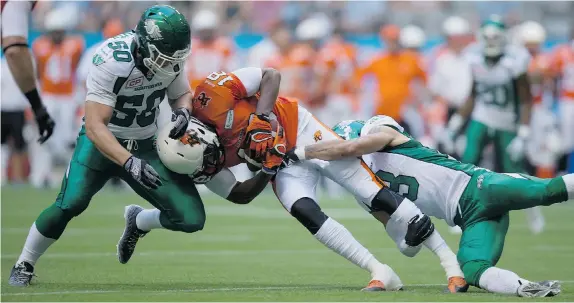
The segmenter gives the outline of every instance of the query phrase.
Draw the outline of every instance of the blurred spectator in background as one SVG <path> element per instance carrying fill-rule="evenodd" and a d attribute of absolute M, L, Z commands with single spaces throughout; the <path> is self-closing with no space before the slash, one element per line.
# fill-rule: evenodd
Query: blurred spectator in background
<path fill-rule="evenodd" d="M 574 172 L 574 85 L 574 28 L 571 34 L 570 41 L 558 47 L 554 52 L 552 65 L 559 80 L 558 87 L 559 109 L 560 126 L 564 151 L 566 155 L 566 163 L 568 172 Z"/>
<path fill-rule="evenodd" d="M 418 54 L 420 52 L 426 41 L 426 36 L 423 30 L 419 27 L 415 25 L 408 25 L 401 29 L 399 37 L 399 43 L 404 50 L 411 51 Z"/>
<path fill-rule="evenodd" d="M 34 41 L 32 48 L 37 62 L 39 79 L 44 103 L 49 112 L 57 123 L 52 138 L 44 145 L 33 143 L 31 147 L 31 184 L 36 187 L 42 187 L 46 185 L 56 186 L 57 181 L 50 178 L 54 160 L 67 163 L 71 155 L 71 149 L 75 136 L 74 119 L 77 106 L 76 95 L 76 72 L 80 58 L 85 48 L 83 36 L 70 36 L 67 32 L 75 27 L 78 21 L 75 16 L 79 15 L 74 6 L 62 6 L 51 10 L 45 17 L 45 28 L 48 32 Z"/>
<path fill-rule="evenodd" d="M 8 167 L 11 167 L 11 183 L 20 184 L 24 183 L 24 169 L 26 161 L 26 144 L 23 131 L 25 124 L 25 111 L 29 106 L 28 101 L 17 85 L 10 71 L 5 56 L 1 60 L 1 104 L 1 178 L 3 186 L 8 179 Z"/>
<path fill-rule="evenodd" d="M 451 16 L 444 21 L 442 28 L 443 34 L 445 38 L 445 44 L 439 47 L 433 60 L 429 78 L 429 88 L 433 96 L 434 102 L 427 112 L 427 117 L 429 124 L 429 130 L 432 137 L 436 139 L 440 137 L 445 123 L 458 109 L 466 100 L 470 93 L 472 83 L 470 66 L 464 57 L 463 50 L 467 45 L 468 37 L 471 33 L 470 25 L 466 20 L 458 16 Z"/>
<path fill-rule="evenodd" d="M 542 52 L 542 46 L 546 39 L 546 32 L 542 25 L 533 21 L 527 21 L 520 25 L 519 42 L 526 47 L 531 56 L 531 60 L 528 69 L 528 75 L 532 92 L 533 104 L 531 122 L 532 135 L 527 150 L 527 158 L 533 169 L 530 169 L 529 174 L 537 176 L 541 178 L 550 178 L 554 177 L 554 173 L 559 153 L 560 144 L 558 134 L 556 119 L 552 112 L 553 99 L 546 93 L 551 91 L 553 82 L 551 71 L 551 57 L 547 54 Z"/>
<path fill-rule="evenodd" d="M 411 84 L 414 80 L 419 79 L 426 83 L 426 75 L 417 54 L 403 50 L 399 43 L 400 29 L 395 25 L 386 25 L 381 30 L 381 38 L 384 40 L 386 51 L 376 57 L 364 68 L 359 73 L 359 78 L 367 74 L 373 74 L 376 78 L 378 89 L 378 95 L 375 101 L 375 110 L 373 115 L 386 115 L 391 117 L 403 125 L 407 131 L 411 131 L 409 125 L 405 123 L 403 115 L 403 106 L 417 97 L 412 95 Z"/>
<path fill-rule="evenodd" d="M 237 67 L 234 56 L 235 56 L 234 43 L 227 36 L 221 36 L 219 32 L 220 22 L 219 16 L 213 10 L 200 10 L 191 18 L 192 40 L 192 52 L 187 61 L 186 66 L 186 70 L 191 86 L 192 90 L 200 83 L 211 73 L 215 71 L 228 71 L 233 70 Z"/>
<path fill-rule="evenodd" d="M 282 23 L 276 23 L 271 29 L 268 37 L 266 37 L 254 46 L 250 48 L 247 60 L 247 65 L 255 67 L 264 67 L 270 64 L 270 61 L 277 59 L 277 57 L 287 54 L 291 46 L 291 34 L 288 28 Z"/>

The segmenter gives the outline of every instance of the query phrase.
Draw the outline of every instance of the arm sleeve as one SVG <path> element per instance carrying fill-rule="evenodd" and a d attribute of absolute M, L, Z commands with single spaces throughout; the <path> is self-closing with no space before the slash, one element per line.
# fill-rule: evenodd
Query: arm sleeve
<path fill-rule="evenodd" d="M 233 189 L 238 182 L 232 172 L 228 168 L 224 168 L 224 169 L 214 176 L 210 181 L 205 184 L 207 188 L 219 196 L 223 198 L 227 199 Z"/>
<path fill-rule="evenodd" d="M 88 76 L 86 82 L 87 93 L 86 100 L 92 101 L 114 107 L 116 102 L 117 96 L 113 91 L 114 85 L 117 77 L 113 75 L 107 71 L 92 64 L 88 72 Z"/>
<path fill-rule="evenodd" d="M 184 72 L 180 72 L 176 77 L 170 85 L 169 85 L 167 89 L 167 93 L 168 99 L 174 100 L 189 92 L 190 92 L 190 85 L 187 76 L 188 75 Z"/>
<path fill-rule="evenodd" d="M 1 27 L 2 37 L 19 36 L 23 37 L 27 39 L 28 37 L 28 31 L 29 19 L 32 7 L 32 1 L 8 1 L 5 3 L 3 3 L 4 7 L 2 14 Z"/>
<path fill-rule="evenodd" d="M 248 97 L 255 95 L 259 90 L 262 79 L 263 72 L 261 68 L 253 67 L 248 67 L 246 68 L 242 68 L 234 71 L 233 73 L 241 82 L 245 88 Z"/>

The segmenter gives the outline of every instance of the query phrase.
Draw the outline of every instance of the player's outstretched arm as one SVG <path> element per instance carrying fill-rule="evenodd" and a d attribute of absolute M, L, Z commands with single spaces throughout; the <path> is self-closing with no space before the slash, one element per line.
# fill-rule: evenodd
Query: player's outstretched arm
<path fill-rule="evenodd" d="M 269 115 L 272 111 L 278 96 L 281 80 L 281 74 L 277 70 L 270 68 L 262 68 L 262 76 L 259 90 L 260 94 L 260 97 L 256 107 L 256 114 L 260 114 Z"/>
<path fill-rule="evenodd" d="M 354 140 L 332 140 L 309 145 L 302 148 L 296 148 L 289 156 L 295 155 L 299 160 L 319 159 L 328 161 L 351 157 L 357 157 L 379 151 L 390 145 L 393 146 L 400 142 L 408 141 L 408 139 L 392 128 L 387 126 L 382 126 L 378 132 L 364 136 Z"/>

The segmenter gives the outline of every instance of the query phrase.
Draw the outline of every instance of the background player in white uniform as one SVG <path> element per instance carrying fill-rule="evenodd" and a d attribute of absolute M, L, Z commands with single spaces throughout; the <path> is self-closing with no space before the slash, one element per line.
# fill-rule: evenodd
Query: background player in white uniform
<path fill-rule="evenodd" d="M 134 31 L 117 36 L 104 42 L 94 55 L 87 82 L 85 126 L 80 130 L 74 154 L 63 179 L 60 193 L 53 204 L 43 211 L 31 227 L 22 252 L 11 272 L 9 283 L 15 286 L 28 286 L 33 275 L 34 264 L 47 248 L 61 236 L 69 221 L 87 208 L 93 195 L 97 193 L 112 176 L 118 176 L 128 183 L 135 192 L 162 211 L 150 221 L 154 224 L 172 230 L 190 233 L 203 229 L 205 214 L 202 202 L 193 184 L 187 176 L 171 172 L 161 163 L 155 148 L 156 119 L 159 104 L 166 94 L 174 108 L 172 119 L 174 123 L 169 135 L 173 138 L 180 138 L 185 132 L 190 118 L 191 98 L 189 83 L 182 72 L 184 62 L 190 51 L 190 32 L 188 23 L 183 15 L 170 6 L 158 5 L 145 11 Z M 137 209 L 125 215 L 129 217 L 136 216 L 142 209 Z M 118 251 L 129 249 L 130 243 L 125 246 L 119 246 Z M 144 235 L 146 231 L 139 231 L 139 236 Z"/>
<path fill-rule="evenodd" d="M 40 134 L 39 142 L 43 143 L 51 136 L 55 124 L 43 104 L 36 87 L 36 75 L 33 60 L 28 48 L 28 29 L 30 13 L 34 6 L 36 1 L 1 1 L 1 12 L 2 16 L 1 20 L 2 48 L 11 72 L 18 86 L 30 103 L 35 115 Z"/>
<path fill-rule="evenodd" d="M 340 135 L 351 140 L 343 142 L 339 140 L 329 141 L 297 149 L 288 155 L 295 160 L 302 154 L 307 158 L 329 160 L 361 156 L 378 175 L 387 182 L 390 188 L 413 200 L 420 209 L 428 214 L 444 220 L 449 226 L 460 225 L 463 231 L 457 256 L 465 277 L 470 284 L 492 292 L 530 297 L 541 297 L 557 295 L 561 290 L 558 281 L 529 282 L 510 271 L 495 267 L 501 255 L 509 222 L 509 211 L 563 202 L 574 197 L 574 174 L 551 179 L 541 179 L 521 174 L 500 174 L 469 164 L 462 163 L 449 156 L 424 146 L 410 137 L 397 122 L 387 116 L 376 116 L 366 121 L 344 121 L 334 128 Z"/>
<path fill-rule="evenodd" d="M 513 173 L 525 173 L 524 161 L 527 145 L 527 140 L 530 136 L 530 122 L 532 103 L 532 96 L 527 71 L 531 58 L 528 52 L 523 46 L 506 43 L 505 26 L 496 16 L 485 21 L 480 30 L 481 41 L 468 47 L 465 55 L 471 67 L 473 83 L 471 95 L 467 101 L 449 121 L 443 142 L 446 152 L 451 154 L 454 148 L 453 139 L 462 131 L 467 119 L 469 119 L 466 129 L 466 146 L 461 158 L 462 162 L 478 165 L 481 161 L 483 152 L 488 144 L 492 143 L 494 147 L 494 170 L 498 172 Z M 535 208 L 527 211 L 531 230 L 536 234 L 543 229 L 543 220 L 541 211 Z"/>

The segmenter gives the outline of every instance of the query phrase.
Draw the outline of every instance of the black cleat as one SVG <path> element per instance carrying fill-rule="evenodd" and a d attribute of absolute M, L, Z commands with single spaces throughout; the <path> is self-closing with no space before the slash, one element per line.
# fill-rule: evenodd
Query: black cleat
<path fill-rule="evenodd" d="M 18 263 L 12 268 L 9 280 L 9 285 L 13 286 L 24 287 L 29 286 L 34 275 L 34 267 L 28 262 L 23 261 Z"/>
<path fill-rule="evenodd" d="M 147 233 L 137 228 L 136 219 L 137 215 L 144 209 L 137 205 L 130 205 L 125 207 L 124 217 L 125 219 L 125 228 L 117 246 L 117 251 L 118 259 L 121 264 L 126 264 L 129 260 L 133 254 L 137 243 L 140 238 L 144 237 Z"/>

